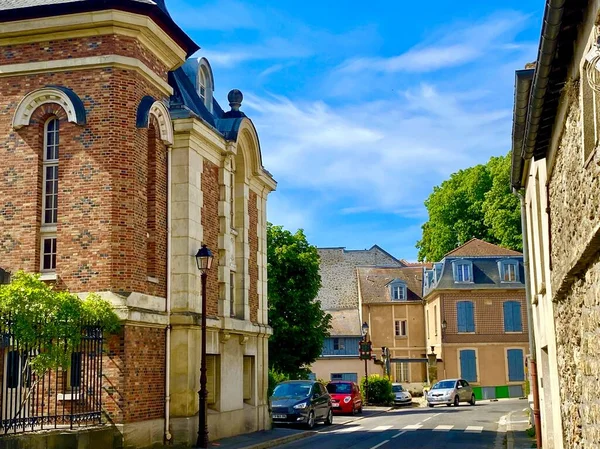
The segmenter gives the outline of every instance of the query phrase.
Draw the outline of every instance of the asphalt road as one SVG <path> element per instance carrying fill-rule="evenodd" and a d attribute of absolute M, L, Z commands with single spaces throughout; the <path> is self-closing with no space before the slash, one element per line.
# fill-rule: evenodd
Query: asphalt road
<path fill-rule="evenodd" d="M 504 436 L 502 423 L 507 415 L 513 411 L 523 410 L 527 405 L 526 401 L 516 399 L 493 402 L 482 402 L 473 407 L 466 404 L 455 407 L 438 406 L 434 408 L 416 408 L 394 409 L 382 414 L 348 422 L 348 417 L 335 417 L 333 426 L 316 425 L 317 435 L 277 447 L 288 449 L 405 449 L 488 449 L 501 448 Z"/>

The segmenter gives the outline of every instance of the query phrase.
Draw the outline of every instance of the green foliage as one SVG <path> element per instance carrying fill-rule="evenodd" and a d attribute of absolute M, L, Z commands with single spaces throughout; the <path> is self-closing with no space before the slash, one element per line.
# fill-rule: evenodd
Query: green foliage
<path fill-rule="evenodd" d="M 275 387 L 278 383 L 289 380 L 289 376 L 286 375 L 273 370 L 269 370 L 268 375 L 268 392 L 267 397 L 271 397 L 273 393 Z"/>
<path fill-rule="evenodd" d="M 95 295 L 89 295 L 84 301 L 69 292 L 57 290 L 40 280 L 38 276 L 19 271 L 13 275 L 10 284 L 0 286 L 0 320 L 6 320 L 10 317 L 15 338 L 22 347 L 37 347 L 38 343 L 43 350 L 29 357 L 29 362 L 33 371 L 39 375 L 50 369 L 69 366 L 71 353 L 81 340 L 82 334 L 82 324 L 97 324 L 105 331 L 110 333 L 118 331 L 119 321 L 108 302 Z"/>
<path fill-rule="evenodd" d="M 331 317 L 322 310 L 319 301 L 314 301 L 321 286 L 319 270 L 319 258 L 316 247 L 309 244 L 302 230 L 298 230 L 295 234 L 269 223 L 267 227 L 268 253 L 268 281 L 269 323 L 273 329 L 273 334 L 269 341 L 269 364 L 271 369 L 287 374 L 291 379 L 307 378 L 309 371 L 307 367 L 318 358 L 322 350 L 324 339 L 329 333 Z"/>
<path fill-rule="evenodd" d="M 444 255 L 472 238 L 478 238 L 511 249 L 522 251 L 522 243 L 519 199 L 511 193 L 510 180 L 510 152 L 507 156 L 493 157 L 484 165 L 478 165 L 456 172 L 439 186 L 435 186 L 433 191 L 425 203 L 430 218 L 422 227 L 423 231 L 421 239 L 417 243 L 419 261 L 440 261 Z"/>
<path fill-rule="evenodd" d="M 361 378 L 361 389 L 363 392 L 363 399 L 365 396 L 365 392 L 368 399 L 369 404 L 382 405 L 388 405 L 393 403 L 392 384 L 390 380 L 376 374 L 368 375 L 368 384 L 365 388 L 365 378 Z"/>

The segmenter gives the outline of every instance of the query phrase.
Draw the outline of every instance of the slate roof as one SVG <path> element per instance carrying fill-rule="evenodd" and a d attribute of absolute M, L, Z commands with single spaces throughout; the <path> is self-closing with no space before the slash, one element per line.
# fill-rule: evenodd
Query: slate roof
<path fill-rule="evenodd" d="M 446 254 L 445 257 L 452 256 L 456 257 L 461 256 L 465 257 L 490 256 L 521 256 L 522 253 L 495 245 L 476 238 L 474 238 Z"/>
<path fill-rule="evenodd" d="M 330 334 L 332 336 L 361 336 L 361 325 L 359 311 L 358 309 L 344 309 L 342 310 L 328 310 L 324 311 L 332 316 Z"/>
<path fill-rule="evenodd" d="M 0 0 L 0 22 L 6 22 L 18 20 L 24 20 L 42 17 L 48 17 L 102 10 L 113 9 L 148 15 L 176 41 L 186 52 L 189 57 L 200 48 L 173 20 L 169 14 L 164 0 Z"/>
<path fill-rule="evenodd" d="M 374 267 L 358 267 L 357 271 L 359 279 L 361 299 L 364 304 L 379 302 L 392 302 L 388 285 L 391 282 L 396 279 L 406 282 L 407 288 L 407 301 L 420 301 L 422 298 L 422 287 L 423 271 L 422 267 L 406 267 L 402 268 L 388 267 Z M 395 303 L 401 303 L 401 301 L 392 301 Z"/>

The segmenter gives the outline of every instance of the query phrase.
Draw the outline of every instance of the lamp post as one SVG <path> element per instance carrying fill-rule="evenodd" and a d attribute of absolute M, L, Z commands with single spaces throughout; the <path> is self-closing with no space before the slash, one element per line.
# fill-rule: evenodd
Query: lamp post
<path fill-rule="evenodd" d="M 365 361 L 365 404 L 369 403 L 368 402 L 368 367 L 367 362 L 369 361 L 365 358 L 364 363 Z M 363 340 L 365 343 L 368 342 L 368 333 L 369 327 L 367 322 L 362 323 L 362 330 Z"/>
<path fill-rule="evenodd" d="M 207 394 L 206 339 L 206 310 L 207 306 L 206 295 L 206 287 L 207 275 L 212 265 L 213 257 L 212 253 L 204 243 L 195 256 L 198 268 L 201 273 L 201 298 L 202 302 L 201 313 L 201 359 L 199 399 L 199 415 L 198 434 L 196 446 L 202 448 L 208 448 L 207 402 Z"/>

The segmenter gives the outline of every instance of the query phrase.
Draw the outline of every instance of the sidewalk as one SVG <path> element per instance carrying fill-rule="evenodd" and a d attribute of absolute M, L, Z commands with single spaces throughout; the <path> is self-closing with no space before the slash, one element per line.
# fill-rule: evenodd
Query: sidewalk
<path fill-rule="evenodd" d="M 216 449 L 265 449 L 285 444 L 300 439 L 309 437 L 315 435 L 323 425 L 319 424 L 312 430 L 305 430 L 301 428 L 287 427 L 277 427 L 267 431 L 260 431 L 242 435 L 226 438 L 212 442 L 208 447 Z M 369 406 L 363 408 L 362 415 L 351 416 L 337 415 L 334 416 L 334 426 L 362 419 L 368 417 L 375 416 L 390 410 L 390 407 L 383 407 Z M 176 449 L 172 445 L 170 449 Z"/>
<path fill-rule="evenodd" d="M 530 449 L 536 447 L 535 441 L 535 437 L 529 437 L 526 431 L 530 426 L 529 423 L 529 416 L 527 411 L 519 411 L 510 413 L 507 420 L 506 427 L 507 432 L 506 437 L 506 449 Z"/>

